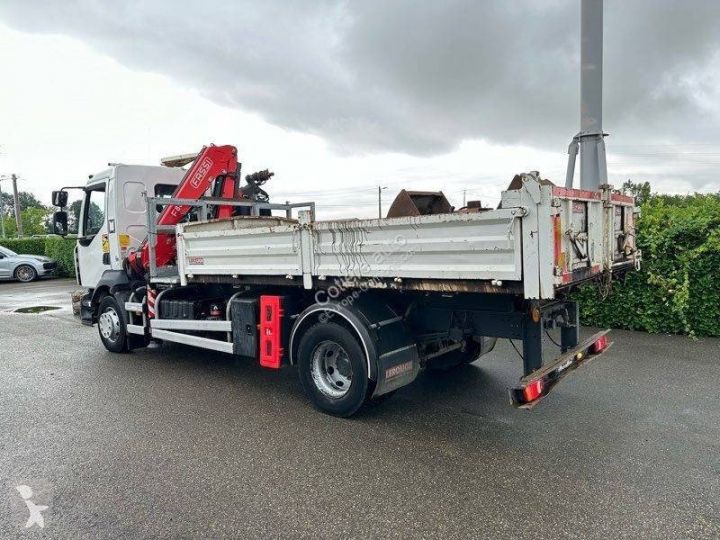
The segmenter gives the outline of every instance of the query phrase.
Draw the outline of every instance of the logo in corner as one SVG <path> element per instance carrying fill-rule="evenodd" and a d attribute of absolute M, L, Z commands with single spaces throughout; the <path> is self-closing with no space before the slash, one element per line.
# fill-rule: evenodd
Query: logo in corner
<path fill-rule="evenodd" d="M 24 501 L 29 513 L 29 517 L 25 525 L 25 528 L 29 528 L 37 524 L 40 528 L 44 528 L 45 524 L 42 512 L 48 509 L 48 506 L 35 504 L 31 499 L 33 496 L 33 491 L 31 487 L 26 485 L 19 485 L 15 487 Z"/>

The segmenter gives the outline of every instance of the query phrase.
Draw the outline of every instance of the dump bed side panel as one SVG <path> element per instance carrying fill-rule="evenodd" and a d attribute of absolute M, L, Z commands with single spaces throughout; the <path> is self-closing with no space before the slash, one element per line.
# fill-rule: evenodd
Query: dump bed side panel
<path fill-rule="evenodd" d="M 189 275 L 264 275 L 273 276 L 298 275 L 302 274 L 301 261 L 298 255 L 298 227 L 296 222 L 280 222 L 268 220 L 264 223 L 257 219 L 234 218 L 230 220 L 219 220 L 178 225 L 178 265 L 185 277 Z"/>
<path fill-rule="evenodd" d="M 516 209 L 489 211 L 477 214 L 445 214 L 373 220 L 317 222 L 314 226 L 315 274 L 329 276 L 352 276 L 394 278 L 505 280 L 520 280 L 522 276 L 519 225 Z"/>
<path fill-rule="evenodd" d="M 235 218 L 232 226 L 223 221 L 178 225 L 178 265 L 184 275 L 289 276 L 303 276 L 307 287 L 307 279 L 320 276 L 333 277 L 452 279 L 522 281 L 520 220 L 523 209 L 509 208 L 472 214 L 447 214 L 385 219 L 290 223 L 244 226 L 243 218 Z"/>

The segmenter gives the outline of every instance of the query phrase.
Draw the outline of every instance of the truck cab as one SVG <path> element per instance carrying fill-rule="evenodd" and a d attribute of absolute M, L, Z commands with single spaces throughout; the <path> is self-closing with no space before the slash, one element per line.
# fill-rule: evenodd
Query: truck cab
<path fill-rule="evenodd" d="M 78 284 L 84 287 L 94 288 L 106 270 L 120 270 L 128 253 L 137 248 L 147 236 L 147 209 L 145 197 L 170 197 L 185 174 L 185 169 L 159 166 L 148 166 L 115 164 L 90 177 L 83 191 L 78 227 L 78 240 L 76 246 L 75 259 Z"/>

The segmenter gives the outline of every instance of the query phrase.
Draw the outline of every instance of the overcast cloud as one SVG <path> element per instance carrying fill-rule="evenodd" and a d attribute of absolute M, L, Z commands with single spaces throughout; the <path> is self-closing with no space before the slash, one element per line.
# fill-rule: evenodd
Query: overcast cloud
<path fill-rule="evenodd" d="M 6 56 L 13 64 L 2 92 L 12 101 L 0 103 L 8 127 L 20 117 L 24 124 L 4 137 L 6 167 L 16 167 L 41 194 L 39 171 L 52 165 L 48 152 L 62 152 L 69 165 L 61 169 L 78 177 L 119 155 L 132 162 L 154 160 L 165 144 L 187 145 L 184 152 L 211 141 L 237 144 L 263 157 L 262 167 L 288 168 L 276 181 L 281 192 L 307 189 L 289 188 L 292 177 L 320 192 L 332 186 L 386 182 L 381 171 L 398 176 L 397 184 L 416 186 L 427 175 L 427 187 L 461 191 L 479 184 L 497 193 L 515 172 L 536 168 L 562 183 L 565 150 L 579 123 L 579 0 L 485 1 L 470 0 L 300 1 L 128 1 L 122 2 L 33 0 L 0 2 L 0 22 L 37 38 L 34 42 L 8 33 Z M 651 181 L 660 191 L 717 190 L 716 170 L 720 162 L 720 3 L 716 0 L 605 0 L 604 129 L 612 134 L 608 142 L 609 175 L 616 185 L 628 178 Z M 149 76 L 132 77 L 52 36 L 67 36 L 137 72 L 166 76 L 179 91 L 172 93 Z M 66 77 L 32 92 L 22 90 L 23 79 L 33 80 L 39 72 L 64 72 L 57 62 L 67 62 Z M 211 109 L 182 92 L 195 90 L 219 106 L 258 116 L 265 124 L 228 114 L 225 127 L 221 108 Z M 266 127 L 267 122 L 290 133 L 317 135 L 333 152 L 326 156 L 306 138 L 285 136 Z M 104 105 L 97 76 L 135 81 L 108 89 Z M 125 121 L 126 130 L 112 133 L 91 124 L 101 117 L 103 122 Z M 141 108 L 155 110 L 166 95 L 165 119 L 149 113 L 145 127 Z M 181 133 L 176 127 L 207 112 L 207 121 Z M 55 132 L 53 145 L 38 146 L 37 130 Z M 152 92 L 141 106 L 136 95 L 146 88 Z M 75 121 L 63 121 L 63 99 Z M 53 60 L 52 44 L 62 47 L 61 59 Z M 84 113 L 77 99 L 98 105 Z M 98 67 L 97 73 L 82 71 L 85 65 Z M 183 109 L 188 115 L 173 122 Z"/>
<path fill-rule="evenodd" d="M 420 154 L 447 152 L 465 138 L 557 148 L 566 144 L 578 124 L 579 1 L 506 1 L 445 0 L 439 3 L 410 0 L 346 2 L 320 1 L 207 2 L 159 1 L 104 2 L 92 1 L 67 2 L 45 1 L 4 1 L 0 13 L 5 21 L 20 30 L 74 35 L 132 68 L 162 73 L 197 88 L 213 100 L 258 113 L 279 126 L 320 135 L 345 152 L 388 150 Z M 720 79 L 720 6 L 717 1 L 607 0 L 605 23 L 605 128 L 635 142 L 700 142 L 720 139 Z"/>

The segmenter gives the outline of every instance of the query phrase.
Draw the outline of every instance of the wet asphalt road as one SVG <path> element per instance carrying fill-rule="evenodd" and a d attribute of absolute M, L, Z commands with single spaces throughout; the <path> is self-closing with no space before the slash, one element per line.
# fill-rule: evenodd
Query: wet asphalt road
<path fill-rule="evenodd" d="M 270 372 L 224 355 L 177 346 L 113 356 L 101 347 L 95 329 L 79 326 L 67 309 L 44 316 L 7 313 L 17 301 L 17 284 L 0 283 L 0 538 L 183 538 L 192 537 L 287 538 L 408 537 L 477 538 L 718 538 L 720 534 L 720 403 L 716 396 L 720 372 L 720 342 L 614 331 L 615 345 L 603 357 L 574 373 L 532 412 L 512 410 L 507 403 L 506 388 L 517 379 L 521 362 L 505 342 L 486 359 L 442 377 L 425 374 L 382 406 L 345 421 L 315 412 L 306 402 L 293 371 Z M 46 505 L 45 528 L 24 529 L 28 513 L 16 485 L 33 487 L 33 503 Z M 58 281 L 30 285 L 54 289 L 59 300 L 74 286 Z"/>

